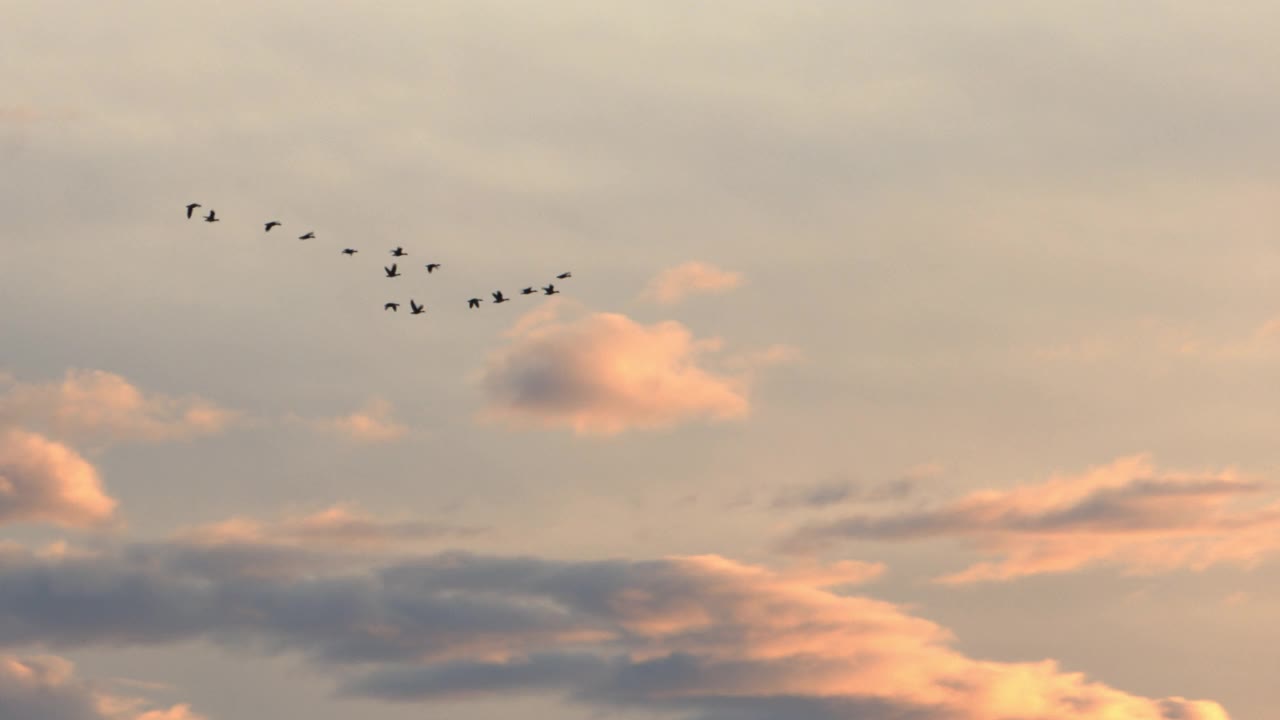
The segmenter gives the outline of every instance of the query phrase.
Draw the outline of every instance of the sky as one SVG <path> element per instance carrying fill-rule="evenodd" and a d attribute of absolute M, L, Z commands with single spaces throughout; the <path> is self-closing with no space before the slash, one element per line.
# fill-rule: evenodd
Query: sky
<path fill-rule="evenodd" d="M 0 720 L 314 720 L 419 718 L 569 720 L 1246 720 L 1269 717 L 1280 700 L 1270 669 L 1280 665 L 1280 459 L 1274 438 L 1280 415 L 1280 252 L 1275 215 L 1280 5 L 1260 2 L 921 2 L 715 0 L 606 3 L 457 0 L 376 3 L 85 3 L 0 0 L 0 620 Z M 401 278 L 384 277 L 395 246 Z M 554 282 L 559 294 L 518 294 Z"/>

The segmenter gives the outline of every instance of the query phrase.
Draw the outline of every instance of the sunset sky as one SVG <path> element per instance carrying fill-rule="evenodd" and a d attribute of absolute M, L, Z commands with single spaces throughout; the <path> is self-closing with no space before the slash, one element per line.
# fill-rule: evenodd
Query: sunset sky
<path fill-rule="evenodd" d="M 932 2 L 724 0 L 612 3 L 463 0 L 376 3 L 0 2 L 0 720 L 508 720 L 1269 720 L 1280 703 L 1280 382 L 1280 224 L 1278 220 L 1280 5 L 1272 2 Z M 383 276 L 396 245 L 401 278 Z M 561 294 L 518 294 L 553 281 Z"/>

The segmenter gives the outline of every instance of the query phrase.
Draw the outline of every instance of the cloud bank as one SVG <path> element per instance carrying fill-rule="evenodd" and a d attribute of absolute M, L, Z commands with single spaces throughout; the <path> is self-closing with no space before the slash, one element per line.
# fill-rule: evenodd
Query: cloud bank
<path fill-rule="evenodd" d="M 1228 470 L 1211 473 L 1190 473 L 1158 470 L 1147 456 L 1124 457 L 1079 475 L 1055 477 L 1041 484 L 975 492 L 936 508 L 888 514 L 860 514 L 802 528 L 788 537 L 783 546 L 793 550 L 809 550 L 850 539 L 889 541 L 966 538 L 983 553 L 999 556 L 997 561 L 981 562 L 938 580 L 949 583 L 1009 580 L 1029 575 L 1066 572 L 1104 563 L 1135 573 L 1151 573 L 1185 569 L 1200 570 L 1222 563 L 1251 564 L 1280 547 L 1280 502 L 1244 509 L 1231 508 L 1232 501 L 1260 494 L 1263 486 Z"/>
<path fill-rule="evenodd" d="M 224 549 L 174 541 L 99 549 L 90 555 L 43 556 L 12 550 L 0 559 L 0 644 L 37 643 L 62 647 L 151 644 L 203 638 L 266 651 L 298 653 L 335 677 L 341 694 L 385 701 L 426 702 L 461 697 L 545 693 L 599 710 L 639 709 L 700 720 L 736 718 L 975 720 L 1081 720 L 1112 716 L 1129 720 L 1225 720 L 1227 712 L 1214 702 L 1134 696 L 1060 669 L 1055 662 L 1001 663 L 971 659 L 951 649 L 951 633 L 890 603 L 832 590 L 877 576 L 880 566 L 851 562 L 815 571 L 780 572 L 711 555 L 654 560 L 580 562 L 448 552 L 335 573 L 248 573 L 234 563 L 210 561 Z M 276 547 L 243 545 L 240 556 L 271 555 L 286 566 L 293 561 Z"/>

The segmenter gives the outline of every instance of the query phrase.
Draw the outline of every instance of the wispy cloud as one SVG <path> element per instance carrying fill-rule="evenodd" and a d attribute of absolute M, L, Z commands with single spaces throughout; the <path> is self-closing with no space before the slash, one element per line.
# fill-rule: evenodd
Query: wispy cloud
<path fill-rule="evenodd" d="M 1005 490 L 981 490 L 933 509 L 887 514 L 860 514 L 802 528 L 789 536 L 783 545 L 792 550 L 815 549 L 839 540 L 901 541 L 959 537 L 970 540 L 980 551 L 1001 557 L 999 561 L 979 563 L 939 580 L 948 583 L 1006 580 L 1029 575 L 1066 572 L 1098 564 L 1110 564 L 1135 573 L 1164 572 L 1182 568 L 1198 570 L 1222 563 L 1252 564 L 1280 547 L 1280 503 L 1233 510 L 1231 501 L 1261 494 L 1263 486 L 1230 470 L 1206 473 L 1159 471 L 1146 456 L 1133 456 L 1072 476 L 1054 477 L 1044 483 Z"/>
<path fill-rule="evenodd" d="M 22 657 L 0 653 L 0 716 L 7 718 L 37 720 L 203 720 L 203 716 L 192 711 L 189 705 L 177 705 L 163 709 L 146 709 L 148 704 L 144 699 L 110 694 L 93 684 L 76 677 L 72 663 L 57 656 Z"/>
<path fill-rule="evenodd" d="M 722 347 L 719 339 L 696 339 L 686 327 L 672 320 L 645 326 L 621 314 L 595 313 L 565 322 L 552 310 L 542 309 L 521 320 L 510 333 L 511 343 L 491 356 L 480 378 L 489 398 L 487 417 L 516 423 L 571 427 L 578 433 L 613 434 L 631 429 L 664 427 L 696 419 L 727 420 L 744 418 L 749 412 L 749 378 L 745 372 L 717 371 L 707 360 Z"/>
<path fill-rule="evenodd" d="M 183 539 L 203 545 L 280 545 L 302 547 L 334 547 L 385 550 L 473 535 L 482 531 L 478 528 L 410 520 L 394 520 L 378 517 L 348 505 L 339 504 L 311 514 L 289 516 L 273 521 L 266 521 L 245 517 L 239 517 L 187 530 L 183 534 Z"/>
<path fill-rule="evenodd" d="M 392 403 L 382 398 L 373 398 L 363 408 L 347 415 L 330 418 L 315 418 L 303 421 L 317 431 L 335 434 L 358 443 L 377 444 L 394 442 L 403 438 L 409 433 L 409 427 L 396 420 Z M 295 416 L 290 419 L 301 420 Z"/>
<path fill-rule="evenodd" d="M 60 383 L 32 384 L 10 381 L 0 400 L 0 422 L 41 429 L 59 437 L 93 443 L 116 442 L 160 442 L 221 433 L 231 425 L 238 415 L 199 397 L 175 397 L 142 391 L 119 375 L 99 370 L 71 370 Z"/>
<path fill-rule="evenodd" d="M 662 271 L 652 279 L 641 294 L 642 299 L 659 304 L 670 305 L 678 303 L 691 295 L 727 292 L 743 284 L 744 278 L 741 273 L 727 271 L 703 262 L 691 261 Z"/>

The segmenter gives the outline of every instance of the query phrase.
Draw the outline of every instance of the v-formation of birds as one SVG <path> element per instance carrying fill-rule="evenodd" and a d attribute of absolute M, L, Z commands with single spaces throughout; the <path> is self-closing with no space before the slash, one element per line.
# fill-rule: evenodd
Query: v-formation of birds
<path fill-rule="evenodd" d="M 397 263 L 393 262 L 390 266 L 384 266 L 385 278 L 402 277 Z M 491 293 L 493 304 L 501 304 L 512 300 L 499 290 Z M 561 293 L 553 283 L 541 287 L 543 295 L 549 296 Z M 425 307 L 410 299 L 410 313 L 416 315 L 425 313 Z M 198 203 L 191 203 L 186 206 L 186 217 L 192 219 L 197 208 L 204 207 Z M 212 223 L 222 221 L 216 215 L 216 211 L 211 209 L 203 218 L 204 222 Z M 274 220 L 264 223 L 264 232 L 269 233 L 274 227 L 282 227 L 284 223 Z M 408 256 L 403 247 L 398 246 L 390 250 L 391 256 L 396 258 Z M 538 293 L 538 285 L 521 288 L 520 295 L 531 295 Z M 431 274 L 443 265 L 439 263 L 432 262 L 425 265 L 426 273 Z M 483 300 L 474 297 L 467 300 L 468 308 L 479 308 Z M 398 312 L 401 303 L 395 302 L 386 302 L 383 309 Z M 344 248 L 341 253 L 350 258 L 360 251 L 354 248 Z M 299 240 L 315 239 L 316 235 L 312 230 L 298 237 Z M 564 272 L 554 277 L 560 280 L 571 278 L 571 272 Z"/>

